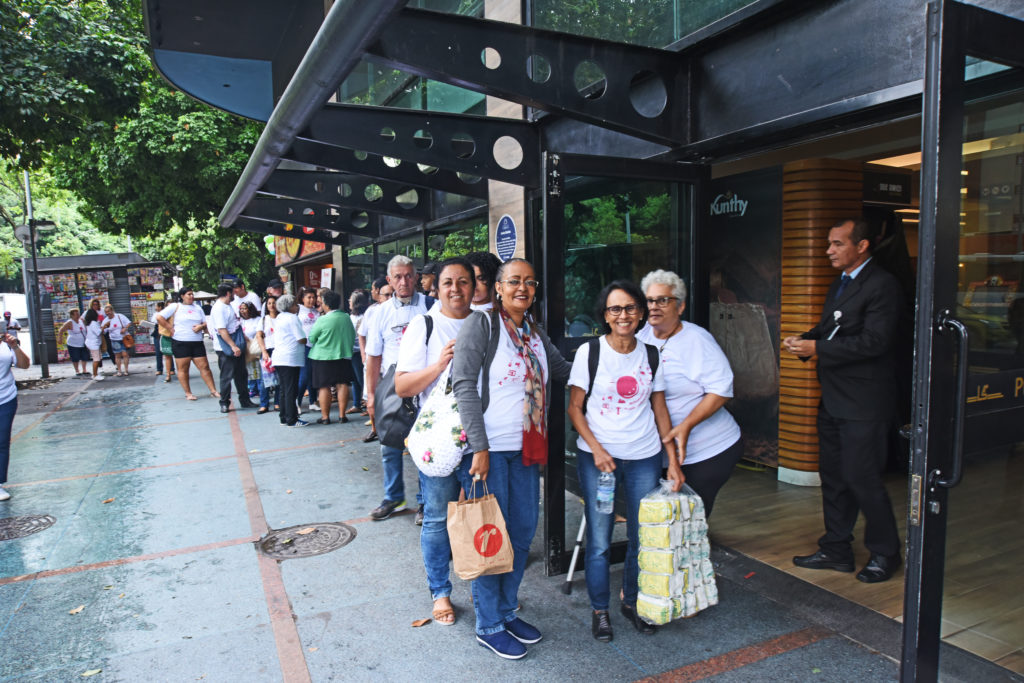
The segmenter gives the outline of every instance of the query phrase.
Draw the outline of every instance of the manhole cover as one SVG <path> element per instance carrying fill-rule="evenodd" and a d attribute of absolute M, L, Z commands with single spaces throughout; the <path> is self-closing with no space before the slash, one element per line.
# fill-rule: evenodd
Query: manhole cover
<path fill-rule="evenodd" d="M 11 540 L 28 536 L 35 533 L 45 530 L 55 523 L 56 519 L 49 515 L 38 515 L 34 516 L 26 516 L 6 518 L 0 518 L 0 540 Z"/>
<path fill-rule="evenodd" d="M 273 530 L 258 542 L 258 546 L 265 555 L 277 559 L 288 559 L 313 556 L 330 552 L 346 545 L 356 537 L 356 529 L 346 524 L 338 522 L 334 523 L 319 523 L 294 526 L 279 530 Z"/>

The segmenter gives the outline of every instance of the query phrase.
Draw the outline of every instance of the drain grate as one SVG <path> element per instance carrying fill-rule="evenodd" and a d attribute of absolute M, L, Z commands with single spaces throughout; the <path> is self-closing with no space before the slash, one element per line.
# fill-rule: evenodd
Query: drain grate
<path fill-rule="evenodd" d="M 0 541 L 17 539 L 28 536 L 46 529 L 53 525 L 56 520 L 53 516 L 47 515 L 37 515 L 33 516 L 25 516 L 6 518 L 0 518 Z"/>
<path fill-rule="evenodd" d="M 263 554 L 279 560 L 314 556 L 330 552 L 346 545 L 356 537 L 356 530 L 351 526 L 338 522 L 328 522 L 293 526 L 279 530 L 272 530 L 256 543 Z"/>

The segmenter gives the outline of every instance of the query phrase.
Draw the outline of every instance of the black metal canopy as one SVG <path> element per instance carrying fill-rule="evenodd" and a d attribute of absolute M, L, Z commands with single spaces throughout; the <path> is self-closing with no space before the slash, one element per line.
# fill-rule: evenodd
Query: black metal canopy
<path fill-rule="evenodd" d="M 927 4 L 913 0 L 757 0 L 666 49 L 649 48 L 476 18 L 405 8 L 405 0 L 337 0 L 326 14 L 314 37 L 308 38 L 311 4 L 258 0 L 225 2 L 218 13 L 205 12 L 204 0 L 146 0 L 146 18 L 156 63 L 165 75 L 177 66 L 175 84 L 202 99 L 211 79 L 194 68 L 191 81 L 181 75 L 181 54 L 269 62 L 275 85 L 286 71 L 294 70 L 280 97 L 273 87 L 274 108 L 256 148 L 219 218 L 228 227 L 244 216 L 272 224 L 283 216 L 280 202 L 256 198 L 266 194 L 336 207 L 332 218 L 306 212 L 335 232 L 365 235 L 365 230 L 338 219 L 351 211 L 429 219 L 430 201 L 417 201 L 415 210 L 396 202 L 402 187 L 432 192 L 453 192 L 484 199 L 487 178 L 538 188 L 541 152 L 701 160 L 744 153 L 780 138 L 821 135 L 833 127 L 920 111 Z M 522 104 L 546 114 L 521 120 L 328 102 L 346 77 L 365 58 L 404 71 Z M 359 198 L 294 187 L 294 172 L 277 170 L 282 158 L 308 164 L 327 188 L 339 188 L 352 173 L 375 181 L 382 193 Z M 976 0 L 977 6 L 1024 19 L 1024 4 L 1016 0 Z M 236 112 L 243 106 L 222 94 L 213 104 Z M 274 30 L 290 48 L 269 48 Z M 308 45 L 296 68 L 295 52 Z M 228 22 L 242 14 L 245 22 Z M 219 22 L 223 33 L 210 30 Z"/>

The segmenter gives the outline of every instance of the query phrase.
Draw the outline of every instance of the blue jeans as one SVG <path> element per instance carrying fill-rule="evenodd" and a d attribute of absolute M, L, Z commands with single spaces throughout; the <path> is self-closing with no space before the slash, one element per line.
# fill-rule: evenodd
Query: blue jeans
<path fill-rule="evenodd" d="M 11 438 L 13 421 L 18 406 L 17 395 L 9 401 L 0 405 L 0 485 L 7 482 Z"/>
<path fill-rule="evenodd" d="M 269 408 L 271 407 L 271 395 L 273 398 L 273 403 L 275 404 L 279 403 L 278 399 L 279 395 L 279 386 L 275 386 L 270 388 L 266 387 L 262 379 L 259 382 L 260 407 Z"/>
<path fill-rule="evenodd" d="M 420 484 L 424 505 L 424 514 L 420 541 L 425 570 L 432 600 L 450 596 L 452 591 L 452 584 L 450 578 L 450 566 L 451 550 L 447 528 L 447 503 L 458 500 L 460 487 L 471 483 L 469 472 L 473 457 L 471 453 L 464 457 L 461 463 L 451 475 L 443 477 L 420 476 Z"/>
<path fill-rule="evenodd" d="M 309 356 L 310 348 L 304 346 L 303 349 L 304 360 L 303 364 L 300 368 L 298 384 L 298 390 L 297 399 L 300 406 L 304 395 L 310 387 L 311 371 L 312 365 Z M 317 396 L 310 390 L 309 404 L 317 403 Z"/>
<path fill-rule="evenodd" d="M 523 466 L 521 451 L 492 451 L 488 454 L 490 464 L 487 479 L 487 492 L 495 495 L 504 518 L 508 535 L 514 554 L 513 570 L 508 573 L 482 576 L 473 581 L 472 589 L 476 616 L 476 634 L 487 635 L 504 630 L 505 624 L 516 619 L 515 610 L 519 603 L 518 592 L 524 573 L 530 547 L 537 528 L 539 499 L 539 465 Z M 471 481 L 465 486 L 467 497 L 473 497 Z M 476 498 L 484 495 L 483 486 L 476 485 Z"/>
<path fill-rule="evenodd" d="M 614 514 L 597 513 L 596 500 L 597 481 L 599 472 L 594 463 L 593 454 L 582 449 L 578 450 L 578 472 L 585 503 L 586 531 L 585 575 L 591 608 L 600 612 L 609 608 L 609 560 L 611 541 L 614 525 Z M 627 549 L 623 572 L 623 603 L 635 606 L 638 592 L 638 571 L 639 533 L 638 512 L 641 499 L 659 485 L 663 452 L 656 455 L 638 460 L 626 460 L 614 458 L 616 482 L 616 497 L 626 501 L 627 537 Z"/>
<path fill-rule="evenodd" d="M 383 470 L 384 496 L 386 500 L 396 502 L 405 500 L 405 490 L 403 472 L 404 449 L 381 445 L 381 450 Z M 417 492 L 416 499 L 417 504 L 424 504 L 422 489 L 424 477 L 421 473 L 419 477 L 421 490 Z"/>
<path fill-rule="evenodd" d="M 353 406 L 357 408 L 361 405 L 362 401 L 364 368 L 361 355 L 357 347 L 353 353 L 351 361 L 355 380 L 352 383 L 352 390 L 351 394 Z"/>

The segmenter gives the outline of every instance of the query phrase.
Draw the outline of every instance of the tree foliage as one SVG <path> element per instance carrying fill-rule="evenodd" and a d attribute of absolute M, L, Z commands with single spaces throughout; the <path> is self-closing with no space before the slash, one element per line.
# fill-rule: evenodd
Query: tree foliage
<path fill-rule="evenodd" d="M 16 160 L 24 168 L 41 166 L 51 150 L 86 135 L 96 121 L 110 121 L 129 115 L 136 109 L 141 84 L 150 72 L 142 41 L 139 12 L 114 0 L 79 0 L 73 3 L 48 0 L 4 0 L 0 5 L 0 157 Z"/>

